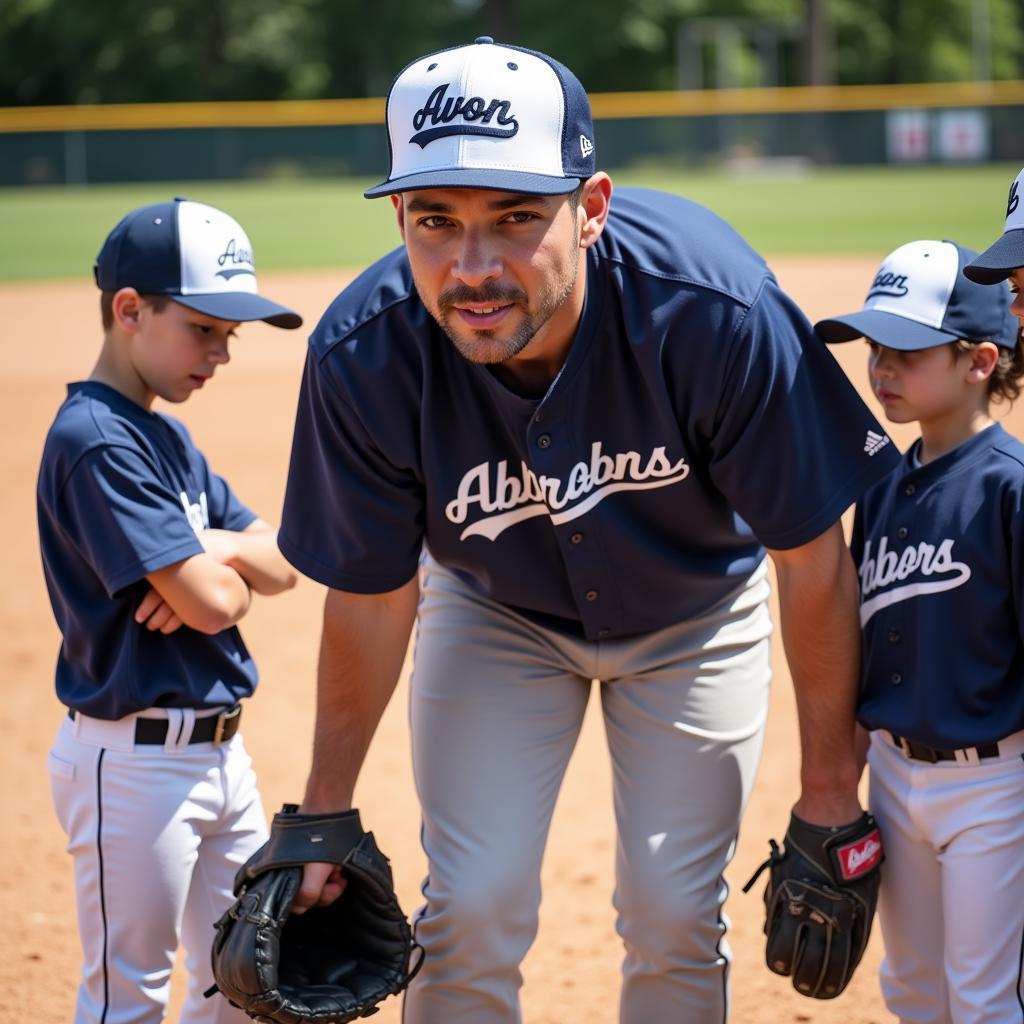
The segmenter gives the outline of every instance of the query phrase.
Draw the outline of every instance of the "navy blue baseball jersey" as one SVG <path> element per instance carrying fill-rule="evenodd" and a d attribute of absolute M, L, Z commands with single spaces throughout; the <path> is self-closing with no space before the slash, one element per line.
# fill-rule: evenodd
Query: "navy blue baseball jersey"
<path fill-rule="evenodd" d="M 858 718 L 869 729 L 883 728 L 935 748 L 952 749 L 996 741 L 1024 727 L 1024 446 L 996 424 L 930 464 L 915 467 L 912 448 L 891 476 L 872 487 L 857 505 L 852 546 L 860 577 L 863 638 L 862 679 Z"/>
<path fill-rule="evenodd" d="M 404 249 L 396 250 L 363 273 L 330 306 L 312 335 L 301 391 L 279 544 L 297 569 L 330 587 L 357 592 L 384 592 L 413 577 L 424 539 L 433 557 L 483 594 L 544 622 L 593 639 L 654 630 L 699 614 L 735 588 L 760 563 L 766 547 L 791 548 L 815 538 L 897 461 L 893 447 L 832 357 L 759 257 L 720 218 L 682 198 L 644 190 L 617 190 L 604 233 L 588 252 L 585 308 L 565 364 L 541 400 L 526 399 L 504 386 L 488 368 L 463 359 L 417 297 Z"/>
<path fill-rule="evenodd" d="M 72 384 L 47 436 L 38 479 L 37 508 L 43 566 L 50 599 L 63 638 L 56 671 L 57 694 L 63 703 L 90 716 L 111 720 L 153 706 L 205 708 L 228 704 L 253 693 L 257 671 L 236 627 L 209 636 L 184 626 L 168 636 L 135 623 L 133 616 L 148 587 L 145 575 L 203 552 L 196 532 L 207 527 L 242 531 L 256 516 L 239 502 L 226 481 L 212 472 L 183 425 L 172 417 L 151 413 L 108 386 L 93 381 Z"/>

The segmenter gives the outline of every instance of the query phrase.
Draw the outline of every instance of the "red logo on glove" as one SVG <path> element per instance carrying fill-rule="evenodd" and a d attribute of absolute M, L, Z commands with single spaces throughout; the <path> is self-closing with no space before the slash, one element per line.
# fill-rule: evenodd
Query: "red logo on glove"
<path fill-rule="evenodd" d="M 882 844 L 880 832 L 877 828 L 864 837 L 836 849 L 843 881 L 850 881 L 868 873 L 880 864 L 882 857 Z"/>

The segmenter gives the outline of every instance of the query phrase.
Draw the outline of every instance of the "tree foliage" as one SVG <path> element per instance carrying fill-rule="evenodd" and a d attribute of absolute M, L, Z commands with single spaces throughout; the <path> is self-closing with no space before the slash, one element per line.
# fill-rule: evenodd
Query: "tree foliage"
<path fill-rule="evenodd" d="M 989 65 L 994 79 L 1024 78 L 1024 7 L 1019 0 L 944 0 L 940 14 L 933 0 L 596 0 L 556 3 L 547 0 L 300 0 L 134 0 L 3 0 L 0 4 L 0 105 L 383 96 L 394 74 L 416 56 L 486 34 L 549 53 L 573 68 L 590 91 L 674 88 L 680 80 L 679 41 L 687 26 L 733 24 L 744 46 L 728 58 L 738 63 L 740 84 L 766 80 L 764 54 L 755 46 L 759 31 L 781 26 L 790 35 L 801 32 L 813 5 L 824 27 L 815 37 L 833 77 L 843 83 L 967 80 Z M 778 84 L 802 84 L 810 66 L 798 39 L 778 63 Z M 727 58 L 708 43 L 708 65 Z"/>

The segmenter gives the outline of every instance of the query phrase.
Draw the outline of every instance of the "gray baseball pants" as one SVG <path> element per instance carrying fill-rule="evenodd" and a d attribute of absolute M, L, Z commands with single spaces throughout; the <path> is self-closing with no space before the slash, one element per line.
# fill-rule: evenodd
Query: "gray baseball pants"
<path fill-rule="evenodd" d="M 578 735 L 594 679 L 598 681 L 612 767 L 617 843 L 614 907 L 625 952 L 619 1019 L 622 1024 L 715 1024 L 728 1018 L 730 957 L 723 906 L 728 890 L 722 875 L 735 850 L 739 819 L 749 795 L 761 753 L 770 679 L 769 587 L 764 562 L 748 581 L 702 617 L 653 633 L 622 639 L 588 641 L 545 628 L 479 595 L 427 557 L 423 567 L 410 703 L 414 772 L 423 815 L 422 836 L 429 872 L 422 889 L 427 900 L 416 918 L 416 936 L 427 952 L 423 969 L 405 996 L 404 1024 L 512 1024 L 519 1021 L 520 964 L 537 933 L 542 856 L 557 795 Z"/>

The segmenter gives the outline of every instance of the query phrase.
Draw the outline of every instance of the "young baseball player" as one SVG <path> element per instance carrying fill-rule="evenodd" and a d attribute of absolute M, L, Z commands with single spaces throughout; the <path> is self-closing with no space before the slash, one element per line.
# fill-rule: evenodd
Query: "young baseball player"
<path fill-rule="evenodd" d="M 1024 528 L 1024 446 L 991 417 L 991 404 L 1016 398 L 1024 371 L 1024 353 L 1005 289 L 981 286 L 963 275 L 975 253 L 949 241 L 920 240 L 903 245 L 884 259 L 861 311 L 821 321 L 816 327 L 828 343 L 866 338 L 870 385 L 890 422 L 919 424 L 920 434 L 891 474 L 868 490 L 856 507 L 852 547 L 860 578 L 860 619 L 864 644 L 857 718 L 869 735 L 870 803 L 886 841 L 878 914 L 886 952 L 880 975 L 886 1004 L 901 1021 L 928 1024 L 1004 1024 L 1022 1019 L 1021 952 L 1024 935 Z"/>
<path fill-rule="evenodd" d="M 213 923 L 229 903 L 236 868 L 267 838 L 265 818 L 249 757 L 238 732 L 242 701 L 255 689 L 258 673 L 235 624 L 248 610 L 251 591 L 270 595 L 293 586 L 295 576 L 276 550 L 276 531 L 241 503 L 223 478 L 214 473 L 180 421 L 152 409 L 155 398 L 183 403 L 226 363 L 238 323 L 259 319 L 287 329 L 301 325 L 299 315 L 258 295 L 251 245 L 240 225 L 220 210 L 179 198 L 132 211 L 107 236 L 95 265 L 105 337 L 90 378 L 71 384 L 47 436 L 38 479 L 38 520 L 44 573 L 62 641 L 56 672 L 57 695 L 68 710 L 48 758 L 54 804 L 73 859 L 83 964 L 75 1022 L 155 1024 L 163 1019 L 177 945 L 183 940 L 190 982 L 181 1020 L 214 1024 L 247 1019 L 220 997 L 205 1001 Z"/>
<path fill-rule="evenodd" d="M 386 104 L 392 166 L 386 180 L 366 193 L 392 202 L 402 246 L 368 269 L 333 302 L 310 339 L 279 544 L 293 565 L 327 586 L 314 760 L 302 809 L 315 815 L 351 807 L 356 776 L 399 674 L 413 624 L 417 625 L 409 720 L 428 871 L 416 932 L 426 958 L 404 1001 L 405 1024 L 515 1024 L 519 1019 L 520 965 L 538 928 L 541 861 L 555 800 L 597 678 L 613 769 L 617 840 L 615 906 L 624 955 L 620 1019 L 624 1024 L 722 1024 L 730 1007 L 724 876 L 761 752 L 770 679 L 767 549 L 778 569 L 783 631 L 806 725 L 798 816 L 814 826 L 862 828 L 853 717 L 857 659 L 856 574 L 838 521 L 846 508 L 897 461 L 891 445 L 864 447 L 882 429 L 761 259 L 720 218 L 681 197 L 637 189 L 617 190 L 598 168 L 589 101 L 573 72 L 549 56 L 484 38 L 414 60 L 394 81 Z M 301 901 L 331 900 L 339 887 L 326 864 L 307 867 Z"/>

